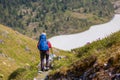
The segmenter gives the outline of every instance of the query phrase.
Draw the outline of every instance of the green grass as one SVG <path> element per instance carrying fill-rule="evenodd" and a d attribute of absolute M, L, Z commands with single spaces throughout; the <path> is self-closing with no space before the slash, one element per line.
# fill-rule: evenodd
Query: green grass
<path fill-rule="evenodd" d="M 57 77 L 61 77 L 62 75 L 66 75 L 69 72 L 71 72 L 76 75 L 81 76 L 79 75 L 83 73 L 81 72 L 85 72 L 84 71 L 92 66 L 93 66 L 94 62 L 96 62 L 99 66 L 103 66 L 104 64 L 109 62 L 110 58 L 112 62 L 112 67 L 118 67 L 120 65 L 119 61 L 120 61 L 119 57 L 120 55 L 120 48 L 119 50 L 120 44 L 120 31 L 115 33 L 110 35 L 110 36 L 105 38 L 101 40 L 95 41 L 80 48 L 74 49 L 73 49 L 71 53 L 70 52 L 68 58 L 62 59 L 58 62 L 57 61 L 55 65 L 56 69 L 52 72 L 51 71 L 50 77 L 54 77 L 51 79 L 55 79 L 56 77 L 55 77 L 57 74 Z M 117 69 L 118 73 L 120 70 L 118 69 Z"/>
<path fill-rule="evenodd" d="M 104 61 L 108 61 L 107 60 L 110 56 L 112 53 L 110 53 L 110 49 L 111 50 L 118 47 L 119 46 L 120 38 L 120 32 L 118 32 L 113 34 L 112 35 L 101 40 L 96 41 L 83 47 L 73 50 L 74 51 L 78 54 L 78 58 L 79 57 L 85 56 L 94 55 L 98 57 L 98 61 L 99 59 L 102 63 L 103 65 Z"/>
<path fill-rule="evenodd" d="M 3 80 L 11 79 L 22 80 L 32 80 L 35 75 L 37 75 L 37 65 L 39 62 L 39 52 L 36 47 L 37 42 L 36 41 L 25 36 L 13 30 L 2 25 L 0 25 L 0 40 L 4 40 L 2 41 L 4 42 L 0 43 L 0 54 L 5 54 L 5 56 L 0 56 L 0 76 L 2 76 Z M 78 72 L 74 70 L 81 68 L 83 71 L 87 68 L 92 65 L 95 60 L 99 65 L 104 65 L 104 63 L 107 63 L 109 59 L 113 58 L 113 65 L 111 66 L 115 66 L 119 65 L 119 58 L 120 54 L 119 50 L 120 44 L 120 32 L 117 32 L 108 37 L 104 38 L 104 39 L 93 42 L 80 48 L 74 49 L 70 52 L 62 51 L 57 49 L 53 49 L 54 53 L 58 56 L 63 56 L 65 57 L 60 60 L 58 60 L 54 61 L 53 71 L 49 74 L 52 76 L 53 76 L 58 73 L 63 74 L 61 75 L 66 75 L 68 71 L 70 71 L 78 75 Z M 81 72 L 80 74 L 82 74 Z M 12 78 L 11 76 L 12 74 Z M 29 50 L 26 50 L 27 49 Z"/>
<path fill-rule="evenodd" d="M 16 31 L 13 31 L 13 30 L 2 25 L 0 25 L 0 40 L 4 41 L 1 43 L 0 44 L 0 53 L 6 55 L 4 58 L 4 56 L 0 56 L 0 73 L 1 71 L 3 76 L 4 74 L 3 80 L 7 80 L 8 77 L 11 73 L 19 68 L 22 68 L 23 66 L 23 69 L 25 65 L 26 67 L 26 64 L 30 66 L 39 62 L 39 51 L 37 49 L 36 44 L 37 46 L 37 41 L 27 37 L 27 36 L 21 34 Z M 29 71 L 29 70 L 26 72 L 31 72 L 33 71 Z"/>

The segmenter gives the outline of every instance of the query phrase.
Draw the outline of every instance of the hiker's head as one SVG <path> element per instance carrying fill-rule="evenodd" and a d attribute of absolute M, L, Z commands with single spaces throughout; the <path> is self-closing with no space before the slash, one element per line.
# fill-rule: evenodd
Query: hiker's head
<path fill-rule="evenodd" d="M 42 33 L 42 34 L 46 35 L 46 31 L 44 29 Z"/>

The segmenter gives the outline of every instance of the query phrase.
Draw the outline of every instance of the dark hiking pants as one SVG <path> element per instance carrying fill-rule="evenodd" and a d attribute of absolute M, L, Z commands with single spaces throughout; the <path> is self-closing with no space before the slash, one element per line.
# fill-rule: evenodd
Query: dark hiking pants
<path fill-rule="evenodd" d="M 46 56 L 46 67 L 49 67 L 49 52 L 47 51 L 40 51 L 40 55 L 41 65 L 41 70 L 44 71 L 44 59 Z"/>

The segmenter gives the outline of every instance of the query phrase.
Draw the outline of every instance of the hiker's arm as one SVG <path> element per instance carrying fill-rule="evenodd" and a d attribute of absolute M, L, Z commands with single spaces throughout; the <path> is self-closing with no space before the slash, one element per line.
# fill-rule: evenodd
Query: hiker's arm
<path fill-rule="evenodd" d="M 37 47 L 38 49 L 39 43 L 39 42 L 38 40 Z"/>

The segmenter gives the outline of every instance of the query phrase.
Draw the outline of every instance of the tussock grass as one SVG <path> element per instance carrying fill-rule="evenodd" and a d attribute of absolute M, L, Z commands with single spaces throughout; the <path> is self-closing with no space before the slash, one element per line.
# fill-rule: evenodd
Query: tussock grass
<path fill-rule="evenodd" d="M 60 76 L 65 76 L 69 73 L 73 73 L 75 77 L 76 76 L 80 76 L 80 74 L 81 74 L 87 69 L 94 66 L 94 64 L 98 64 L 100 66 L 104 66 L 104 64 L 110 64 L 111 67 L 115 67 L 117 70 L 117 72 L 120 72 L 119 68 L 118 68 L 120 65 L 120 57 L 119 59 L 120 55 L 120 31 L 118 32 L 117 32 L 101 40 L 95 41 L 80 48 L 74 49 L 73 49 L 71 53 L 72 55 L 73 56 L 69 56 L 69 58 L 65 60 L 66 61 L 61 60 L 60 64 L 59 68 L 60 67 L 60 69 L 55 71 L 49 75 L 51 79 L 56 78 L 56 79 L 62 77 Z M 69 61 L 70 58 L 73 58 L 73 60 L 70 60 L 70 62 L 67 62 L 67 60 Z M 63 64 L 67 63 L 66 64 L 66 65 Z M 57 77 L 54 76 L 58 75 L 57 76 Z M 61 66 L 62 66 L 61 68 L 60 65 Z"/>
<path fill-rule="evenodd" d="M 23 68 L 29 65 L 30 66 L 34 64 L 34 65 L 39 62 L 39 51 L 38 51 L 36 46 L 37 42 L 37 41 L 30 38 L 24 35 L 23 35 L 16 31 L 14 31 L 11 29 L 2 25 L 0 25 L 0 39 L 2 42 L 0 44 L 0 55 L 1 53 L 0 58 L 0 73 L 2 73 L 4 75 L 3 80 L 7 80 L 8 77 L 11 73 L 19 68 L 20 68 L 24 67 Z M 30 72 L 29 70 L 28 74 Z M 33 71 L 35 70 L 34 68 Z M 32 73 L 32 70 L 31 71 Z"/>

